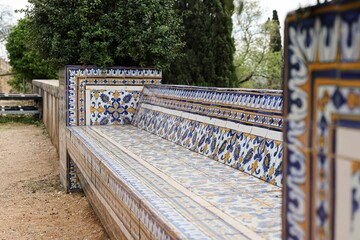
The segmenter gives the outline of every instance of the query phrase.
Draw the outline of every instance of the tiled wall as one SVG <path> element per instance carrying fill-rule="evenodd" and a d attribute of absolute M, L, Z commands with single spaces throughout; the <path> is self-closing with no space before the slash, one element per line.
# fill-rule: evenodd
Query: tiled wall
<path fill-rule="evenodd" d="M 118 67 L 110 68 L 105 70 L 94 67 L 83 68 L 82 66 L 66 66 L 65 71 L 66 103 L 66 126 L 100 125 L 127 124 L 131 123 L 135 111 L 143 89 L 143 85 L 147 84 L 151 85 L 161 84 L 162 73 L 154 69 L 147 69 Z M 67 164 L 69 187 L 71 191 L 79 190 L 80 186 L 75 171 L 73 162 L 70 160 Z"/>
<path fill-rule="evenodd" d="M 136 126 L 189 149 L 204 155 L 278 186 L 282 186 L 282 156 L 283 152 L 282 135 L 282 91 L 257 91 L 226 89 L 201 88 L 177 86 L 151 86 L 144 89 L 140 107 L 133 122 Z"/>
<path fill-rule="evenodd" d="M 130 124 L 137 107 L 141 94 L 141 90 L 120 90 L 114 89 L 112 90 L 90 90 L 88 94 L 89 94 L 89 98 L 87 102 L 88 107 L 86 109 L 88 118 L 86 125 L 107 125 L 126 124 Z"/>
<path fill-rule="evenodd" d="M 333 1 L 324 5 L 319 5 L 288 16 L 286 21 L 285 56 L 285 91 L 284 124 L 286 144 L 284 155 L 284 183 L 283 194 L 284 200 L 283 239 L 359 239 L 360 219 L 359 207 L 360 197 L 360 178 L 359 174 L 360 154 L 359 146 L 360 126 L 360 1 Z"/>
<path fill-rule="evenodd" d="M 90 96 L 90 107 L 98 107 L 93 104 L 99 104 L 97 96 L 94 91 L 103 91 L 104 100 L 108 100 L 106 106 L 118 103 L 125 103 L 129 108 L 134 106 L 138 98 L 138 93 L 142 88 L 137 87 L 147 84 L 161 84 L 162 73 L 153 69 L 135 69 L 118 67 L 104 70 L 97 68 L 83 68 L 79 66 L 68 66 L 66 69 L 67 104 L 67 126 L 84 126 L 90 118 L 93 122 L 98 120 L 96 117 L 87 115 L 88 111 L 86 111 L 86 98 Z M 135 97 L 131 99 L 124 97 L 130 95 L 120 91 L 134 91 Z M 116 98 L 114 98 L 115 91 L 119 92 L 115 94 Z M 117 117 L 115 117 L 115 121 L 118 121 Z M 114 120 L 114 117 L 109 121 Z M 91 91 L 94 93 L 91 95 Z M 119 85 L 121 89 L 119 90 Z"/>

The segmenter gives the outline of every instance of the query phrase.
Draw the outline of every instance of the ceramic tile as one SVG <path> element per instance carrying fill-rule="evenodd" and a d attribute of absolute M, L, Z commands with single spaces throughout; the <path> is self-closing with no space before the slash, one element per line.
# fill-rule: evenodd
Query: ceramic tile
<path fill-rule="evenodd" d="M 245 237 L 232 226 L 222 220 L 213 212 L 206 210 L 205 207 L 215 205 L 225 211 L 232 201 L 243 204 L 244 208 L 252 209 L 258 206 L 277 206 L 270 193 L 274 186 L 259 180 L 260 179 L 278 186 L 282 186 L 282 144 L 279 135 L 273 134 L 266 138 L 268 131 L 280 131 L 282 127 L 281 107 L 283 94 L 279 91 L 266 91 L 204 88 L 177 86 L 147 86 L 143 88 L 139 105 L 140 95 L 139 89 L 133 90 L 127 84 L 141 85 L 145 83 L 158 84 L 162 75 L 152 70 L 108 70 L 105 74 L 113 79 L 111 83 L 103 77 L 97 78 L 101 72 L 97 69 L 89 69 L 81 70 L 69 67 L 68 76 L 69 125 L 83 125 L 84 121 L 89 124 L 118 122 L 133 123 L 126 126 L 108 126 L 77 128 L 75 140 L 80 139 L 95 154 L 88 169 L 89 175 L 99 189 L 103 189 L 106 184 L 119 196 L 130 209 L 130 214 L 121 209 L 127 227 L 133 234 L 137 232 L 147 238 L 176 238 L 180 237 L 206 239 L 216 236 L 226 239 L 236 236 L 240 238 Z M 270 223 L 267 218 L 260 223 L 256 217 L 248 222 L 257 226 L 265 226 L 260 235 L 267 231 Z M 138 97 L 137 101 L 127 101 L 129 95 Z M 120 183 L 115 184 L 109 181 L 113 175 Z M 136 225 L 132 216 L 138 217 L 141 221 Z M 87 119 L 88 115 L 84 106 L 88 106 L 91 118 Z M 237 213 L 228 211 L 232 220 Z M 82 148 L 78 148 L 78 154 L 84 154 Z M 256 197 L 246 201 L 252 193 Z M 108 198 L 111 194 L 104 191 L 104 195 Z M 145 205 L 137 204 L 141 200 Z M 266 194 L 261 197 L 260 192 Z"/>
<path fill-rule="evenodd" d="M 356 160 L 359 159 L 360 153 L 360 149 L 359 144 L 357 141 L 360 135 L 360 129 L 348 128 L 342 127 L 340 127 L 336 129 L 337 133 L 341 139 L 345 139 L 347 140 L 342 140 L 336 141 L 336 149 L 337 149 L 336 153 L 338 156 Z"/>
<path fill-rule="evenodd" d="M 105 71 L 101 69 L 91 67 L 83 69 L 82 66 L 66 66 L 65 70 L 66 80 L 66 84 L 68 88 L 67 96 L 68 108 L 69 112 L 68 114 L 67 125 L 85 125 L 86 120 L 85 113 L 85 92 L 87 84 L 108 86 L 111 85 L 133 85 L 156 84 L 161 83 L 161 74 L 157 75 L 152 75 L 153 79 L 144 78 L 144 75 L 138 74 L 126 76 L 122 75 L 123 72 L 129 70 L 125 68 L 112 68 Z M 151 70 L 145 69 L 136 69 L 137 72 L 150 71 L 154 71 L 152 68 Z"/>
<path fill-rule="evenodd" d="M 182 234 L 187 237 L 196 236 L 207 238 L 211 236 L 220 236 L 224 232 L 211 233 L 215 230 L 209 231 L 207 221 L 203 221 L 201 227 L 196 224 L 196 228 L 203 229 L 199 232 L 195 232 L 192 223 L 202 219 L 213 220 L 219 219 L 218 215 L 204 207 L 217 205 L 225 207 L 230 202 L 247 202 L 228 197 L 227 201 L 220 195 L 225 194 L 233 194 L 239 198 L 238 189 L 221 180 L 225 180 L 230 176 L 241 178 L 255 179 L 255 178 L 190 151 L 184 151 L 181 147 L 163 139 L 155 145 L 152 138 L 159 138 L 151 134 L 128 126 L 99 126 L 73 129 L 82 139 L 86 139 L 87 145 L 97 149 L 95 154 L 104 158 L 104 167 L 113 168 L 111 172 L 128 185 L 128 190 L 134 193 L 133 197 L 142 199 L 159 211 L 155 216 L 161 216 L 177 234 Z M 110 139 L 123 144 L 128 149 L 133 149 L 134 154 L 142 154 L 145 147 L 157 154 L 145 154 L 144 161 L 157 167 L 159 171 L 167 173 L 168 178 L 159 178 L 152 172 L 137 165 L 137 160 L 132 159 L 121 151 L 117 146 L 109 143 Z M 126 201 L 134 215 L 142 219 L 142 210 L 130 206 L 135 206 L 126 193 L 120 188 L 116 188 L 122 199 L 127 199 Z M 195 195 L 188 196 L 166 182 L 171 178 Z M 138 231 L 142 234 L 149 237 L 142 229 L 145 223 L 142 221 L 140 229 L 132 227 L 131 216 L 125 214 L 125 221 L 130 230 Z M 195 168 L 187 167 L 187 161 L 200 161 L 204 163 L 202 167 Z M 213 166 L 213 173 L 219 171 L 215 178 L 199 170 L 210 171 Z M 159 236 L 165 234 L 164 227 L 158 226 L 156 231 Z M 168 161 L 177 156 L 176 152 L 182 153 L 180 157 L 169 165 Z M 172 148 L 170 156 L 158 154 L 163 151 L 168 151 Z M 261 202 L 248 201 L 248 208 L 256 203 L 259 207 Z M 230 232 L 230 235 L 243 236 L 240 232 Z M 100 137 L 99 133 L 111 138 L 105 142 L 105 138 Z M 189 171 L 196 173 L 189 179 Z M 225 229 L 227 225 L 219 222 Z M 100 168 L 94 163 L 94 169 Z M 232 171 L 240 175 L 231 175 Z M 157 162 L 155 158 L 162 158 Z M 136 148 L 139 143 L 142 147 Z M 115 190 L 115 185 L 110 188 Z M 145 146 L 151 144 L 151 148 Z"/>
<path fill-rule="evenodd" d="M 253 127 L 251 131 L 251 134 L 256 136 L 265 137 L 267 135 L 268 129 L 265 128 Z"/>
<path fill-rule="evenodd" d="M 284 238 L 292 238 L 295 230 L 303 239 L 314 238 L 322 238 L 351 239 L 354 233 L 350 218 L 351 210 L 343 206 L 350 205 L 352 184 L 350 178 L 352 165 L 348 162 L 357 161 L 359 153 L 354 140 L 360 134 L 359 129 L 360 108 L 357 100 L 360 92 L 359 79 L 359 40 L 360 33 L 350 26 L 359 19 L 360 7 L 351 1 L 336 2 L 335 6 L 329 5 L 318 5 L 313 8 L 305 9 L 309 14 L 296 19 L 294 14 L 290 14 L 286 22 L 285 57 L 285 75 L 284 83 L 287 100 L 287 106 L 284 110 L 286 145 L 286 154 L 284 158 L 287 176 L 284 180 L 284 202 L 286 211 L 284 222 Z M 321 34 L 310 34 L 316 29 L 329 33 L 326 37 Z M 339 202 L 349 202 L 340 206 L 335 204 Z M 312 169 L 311 176 L 309 172 L 304 169 Z M 294 200 L 301 204 L 293 205 Z M 306 22 L 306 28 L 302 23 Z M 334 202 L 334 196 L 338 199 Z"/>
<path fill-rule="evenodd" d="M 238 130 L 238 124 L 234 122 L 230 121 L 228 121 L 226 125 L 227 128 L 229 129 L 236 130 L 234 131 Z"/>
<path fill-rule="evenodd" d="M 227 121 L 219 119 L 217 119 L 214 124 L 216 126 L 225 128 L 227 123 Z"/>
<path fill-rule="evenodd" d="M 266 138 L 278 141 L 283 141 L 283 133 L 280 131 L 275 131 L 269 130 L 267 133 Z"/>
<path fill-rule="evenodd" d="M 252 129 L 252 126 L 240 124 L 239 125 L 237 130 L 244 133 L 251 133 Z"/>

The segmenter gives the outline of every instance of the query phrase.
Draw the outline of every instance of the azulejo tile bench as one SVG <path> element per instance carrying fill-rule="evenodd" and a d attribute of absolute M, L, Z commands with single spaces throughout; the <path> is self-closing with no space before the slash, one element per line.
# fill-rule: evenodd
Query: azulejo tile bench
<path fill-rule="evenodd" d="M 282 93 L 278 91 L 261 91 L 158 85 L 161 74 L 153 70 L 131 69 L 113 69 L 105 72 L 94 68 L 84 70 L 69 66 L 64 73 L 67 92 L 67 120 L 66 139 L 68 178 L 70 189 L 77 189 L 81 185 L 111 237 L 119 239 L 123 238 L 136 239 L 278 239 L 281 235 L 282 137 Z"/>

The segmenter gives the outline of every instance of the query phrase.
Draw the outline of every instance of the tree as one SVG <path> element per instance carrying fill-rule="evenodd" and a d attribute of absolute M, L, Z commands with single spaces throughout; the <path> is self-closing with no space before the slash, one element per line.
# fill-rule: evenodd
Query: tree
<path fill-rule="evenodd" d="M 174 11 L 173 6 L 174 2 L 170 0 L 86 0 L 79 1 L 69 0 L 28 0 L 34 5 L 26 10 L 26 14 L 31 20 L 31 28 L 35 36 L 34 43 L 42 57 L 58 68 L 66 64 L 73 64 L 96 65 L 102 67 L 115 65 L 136 66 L 154 66 L 160 69 L 167 69 L 171 61 L 178 55 L 183 45 L 180 40 L 181 34 L 181 23 Z"/>
<path fill-rule="evenodd" d="M 226 7 L 223 0 L 208 0 L 204 1 L 192 0 L 178 0 L 175 4 L 176 12 L 181 16 L 184 26 L 184 35 L 182 39 L 185 43 L 183 54 L 176 59 L 171 65 L 170 70 L 164 73 L 164 82 L 169 83 L 206 86 L 215 86 L 224 87 L 233 86 L 236 79 L 233 63 L 233 56 L 235 49 L 233 39 L 231 35 L 232 29 L 231 13 L 225 9 L 231 9 L 231 5 L 229 5 L 229 0 Z"/>
<path fill-rule="evenodd" d="M 10 65 L 12 66 L 12 71 L 16 73 L 15 78 L 9 83 L 13 88 L 17 90 L 22 90 L 23 79 L 27 80 L 27 89 L 29 89 L 31 79 L 50 79 L 57 78 L 57 70 L 49 66 L 48 62 L 41 58 L 39 54 L 35 48 L 29 43 L 29 39 L 31 39 L 31 36 L 29 27 L 31 22 L 28 18 L 19 20 L 17 25 L 12 28 L 7 40 L 6 47 L 10 61 Z"/>
<path fill-rule="evenodd" d="M 238 37 L 237 46 L 237 51 L 235 57 L 235 64 L 238 81 L 238 86 L 244 87 L 267 88 L 281 88 L 282 58 L 282 53 L 271 51 L 270 45 L 270 40 L 274 31 L 279 31 L 279 25 L 270 20 L 266 21 L 265 23 L 261 23 L 262 13 L 258 0 L 245 0 L 240 2 L 239 7 L 236 12 L 237 14 L 237 24 L 234 33 Z"/>
<path fill-rule="evenodd" d="M 270 42 L 270 47 L 272 52 L 278 52 L 282 50 L 282 43 L 280 31 L 280 23 L 278 17 L 277 11 L 275 10 L 273 10 L 272 23 L 274 24 L 274 28 L 272 32 L 271 31 Z"/>

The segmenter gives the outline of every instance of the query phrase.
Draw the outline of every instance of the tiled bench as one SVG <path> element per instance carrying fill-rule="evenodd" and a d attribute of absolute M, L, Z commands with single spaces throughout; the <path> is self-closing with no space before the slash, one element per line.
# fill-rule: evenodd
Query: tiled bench
<path fill-rule="evenodd" d="M 66 132 L 67 151 L 74 164 L 70 163 L 70 169 L 75 168 L 76 174 L 70 171 L 70 180 L 74 186 L 78 177 L 82 186 L 111 237 L 115 238 L 156 239 L 279 239 L 281 235 L 282 137 L 282 99 L 281 92 L 201 88 L 177 86 L 155 85 L 137 89 L 135 94 L 141 102 L 124 101 L 124 88 L 117 86 L 116 90 L 110 90 L 108 86 L 101 90 L 90 89 L 86 99 L 85 112 L 82 126 L 69 125 Z M 116 102 L 122 106 L 114 118 L 113 109 L 105 104 Z"/>

